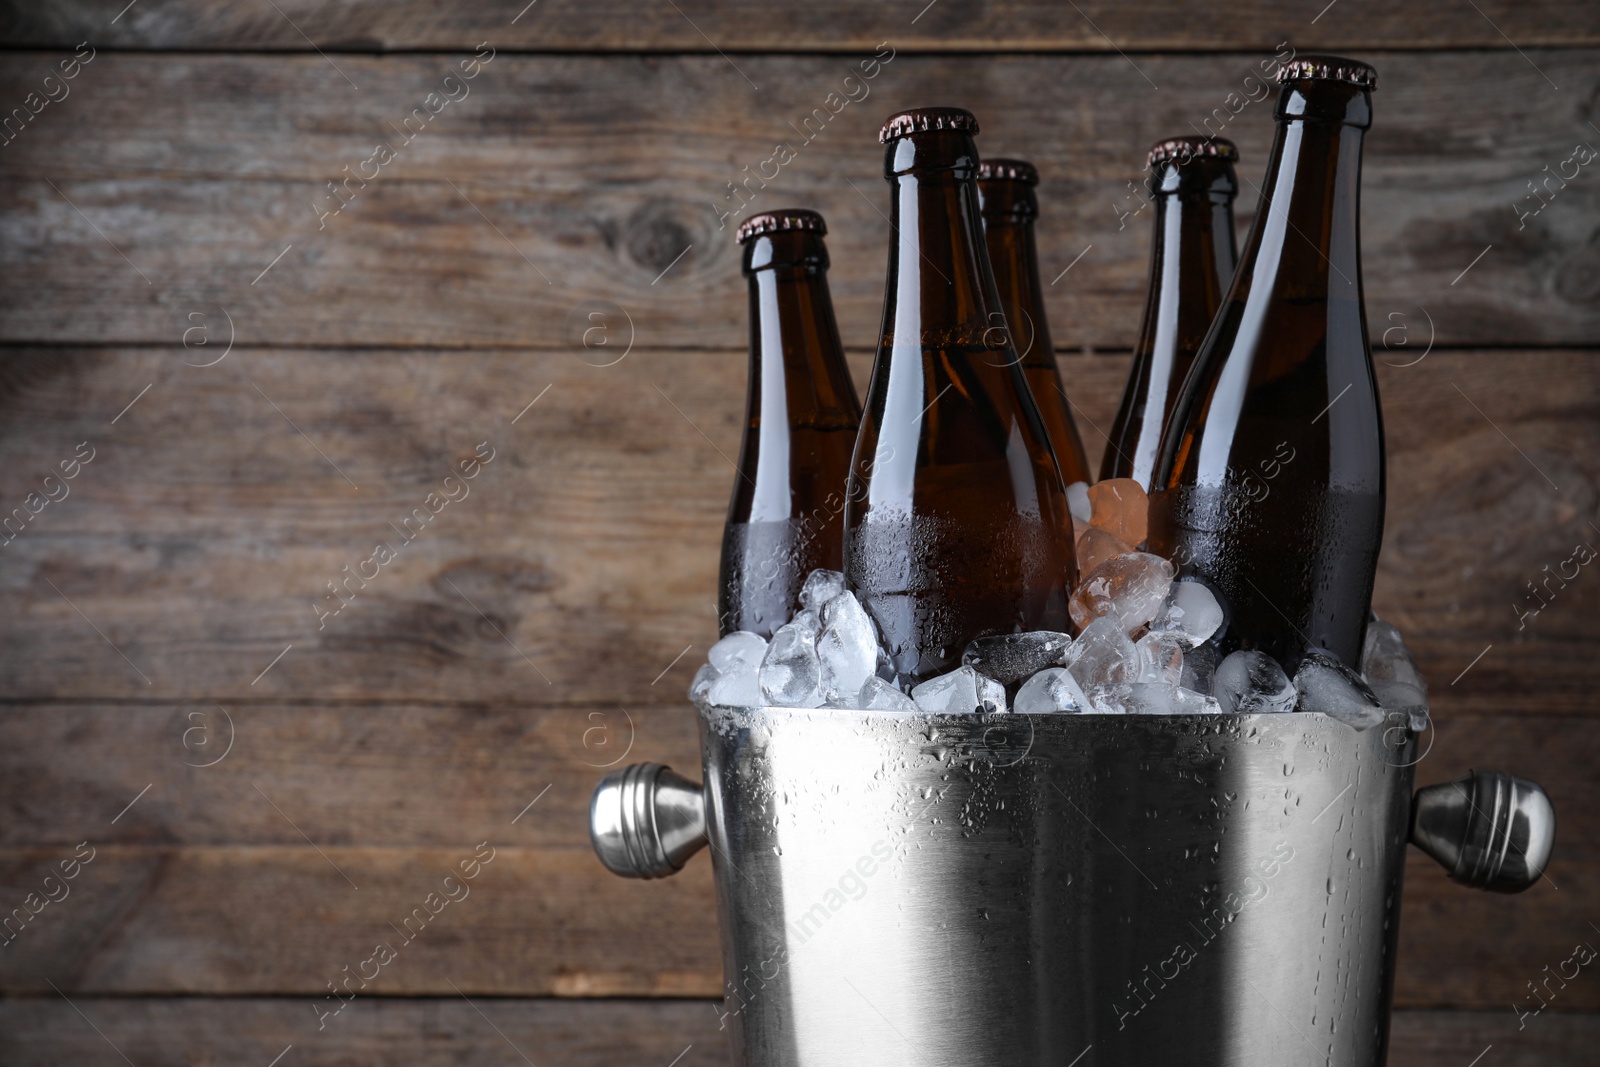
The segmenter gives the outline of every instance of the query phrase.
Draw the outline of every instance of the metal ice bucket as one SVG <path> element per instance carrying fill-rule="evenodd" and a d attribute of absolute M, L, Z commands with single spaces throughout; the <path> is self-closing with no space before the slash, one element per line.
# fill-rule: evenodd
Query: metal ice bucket
<path fill-rule="evenodd" d="M 1314 714 L 1181 717 L 1074 715 L 970 716 L 753 708 L 702 712 L 703 789 L 655 763 L 634 766 L 601 782 L 590 810 L 594 848 L 613 872 L 642 878 L 672 874 L 705 842 L 712 846 L 725 970 L 724 1018 L 736 1063 L 745 1067 L 1000 1067 L 1381 1065 L 1385 1058 L 1405 845 L 1410 838 L 1469 886 L 1516 892 L 1540 877 L 1554 840 L 1553 809 L 1538 785 L 1490 771 L 1411 794 L 1417 737 L 1398 720 L 1363 732 Z"/>

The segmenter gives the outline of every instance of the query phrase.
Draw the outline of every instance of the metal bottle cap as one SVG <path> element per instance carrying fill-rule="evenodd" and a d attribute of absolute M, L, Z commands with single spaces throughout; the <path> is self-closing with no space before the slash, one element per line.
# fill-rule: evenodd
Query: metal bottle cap
<path fill-rule="evenodd" d="M 823 218 L 818 212 L 808 209 L 793 208 L 770 211 L 755 215 L 745 221 L 737 230 L 737 241 L 741 244 L 761 235 L 785 231 L 805 231 L 823 235 L 828 232 Z"/>
<path fill-rule="evenodd" d="M 977 173 L 978 180 L 1006 180 L 1019 181 L 1029 186 L 1037 186 L 1039 182 L 1039 175 L 1033 164 L 1021 160 L 1000 158 L 1002 159 L 985 159 L 981 161 Z"/>
<path fill-rule="evenodd" d="M 1180 165 L 1198 157 L 1213 158 L 1236 163 L 1239 158 L 1238 150 L 1232 142 L 1222 138 L 1191 136 L 1178 136 L 1159 141 L 1152 146 L 1147 157 L 1147 168 L 1153 168 L 1164 162 L 1177 161 Z"/>
<path fill-rule="evenodd" d="M 1331 80 L 1343 82 L 1367 90 L 1376 89 L 1377 72 L 1371 65 L 1355 60 L 1331 55 L 1303 55 L 1288 61 L 1278 70 L 1277 79 L 1280 84 L 1295 80 Z"/>
<path fill-rule="evenodd" d="M 979 134 L 979 127 L 976 117 L 968 110 L 952 107 L 928 107 L 905 111 L 892 116 L 886 121 L 880 133 L 880 143 L 887 143 L 892 140 L 916 133 L 943 131 L 959 131 L 974 135 Z"/>

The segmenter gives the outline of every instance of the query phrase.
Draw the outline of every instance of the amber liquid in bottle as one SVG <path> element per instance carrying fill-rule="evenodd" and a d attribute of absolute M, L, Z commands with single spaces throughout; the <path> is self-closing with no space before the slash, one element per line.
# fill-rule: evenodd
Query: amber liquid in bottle
<path fill-rule="evenodd" d="M 1215 317 L 1235 268 L 1236 254 L 1232 206 L 1238 189 L 1233 166 L 1238 152 L 1228 140 L 1184 136 L 1159 142 L 1149 153 L 1150 189 L 1156 207 L 1148 295 L 1129 378 L 1101 465 L 1100 478 L 1132 478 L 1150 490 L 1164 427 L 1201 345 Z"/>
<path fill-rule="evenodd" d="M 997 159 L 980 162 L 978 185 L 986 242 L 1000 303 L 1026 379 L 1066 484 L 1092 481 L 1086 455 L 1061 378 L 1044 309 L 1039 275 L 1034 226 L 1038 213 L 1036 193 L 1038 174 L 1031 164 L 1018 160 Z"/>
<path fill-rule="evenodd" d="M 791 210 L 754 216 L 740 228 L 744 272 L 748 282 L 751 334 L 746 425 L 723 539 L 718 609 L 721 634 L 744 629 L 768 637 L 798 610 L 799 591 L 807 574 L 814 568 L 842 569 L 844 493 L 861 410 L 844 358 L 826 279 L 828 263 L 823 219 L 813 211 Z"/>
<path fill-rule="evenodd" d="M 1276 135 L 1254 224 L 1225 304 L 1187 380 L 1164 443 L 1151 505 L 1151 546 L 1215 589 L 1226 613 L 1221 652 L 1250 647 L 1270 653 L 1292 672 L 1307 647 L 1323 647 L 1353 667 L 1359 660 L 1381 542 L 1385 485 L 1383 434 L 1362 300 L 1358 215 L 1362 136 L 1370 124 L 1371 68 L 1347 59 L 1302 56 L 1282 69 Z"/>
<path fill-rule="evenodd" d="M 891 241 L 882 332 L 851 468 L 846 519 L 846 575 L 882 631 L 901 684 L 908 686 L 957 667 L 966 644 L 976 637 L 1023 630 L 1068 630 L 1067 595 L 1077 576 L 1064 483 L 1004 323 L 981 230 L 976 182 L 975 119 L 962 110 L 939 108 L 896 115 L 885 128 L 886 174 L 892 189 Z"/>

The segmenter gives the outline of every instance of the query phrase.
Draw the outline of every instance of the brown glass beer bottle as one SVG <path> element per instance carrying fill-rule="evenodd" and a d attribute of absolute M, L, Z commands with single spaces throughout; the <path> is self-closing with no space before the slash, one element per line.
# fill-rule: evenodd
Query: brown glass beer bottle
<path fill-rule="evenodd" d="M 1232 206 L 1238 189 L 1234 169 L 1238 151 L 1230 141 L 1201 137 L 1176 137 L 1158 142 L 1148 154 L 1149 188 L 1156 206 L 1148 294 L 1129 378 L 1101 466 L 1100 479 L 1129 477 L 1150 489 L 1163 429 L 1196 354 L 1216 314 L 1234 270 L 1236 255 Z"/>
<path fill-rule="evenodd" d="M 1184 386 L 1162 447 L 1151 504 L 1150 546 L 1211 586 L 1227 613 L 1221 651 L 1252 647 L 1273 655 L 1292 673 L 1306 648 L 1320 646 L 1353 667 L 1359 660 L 1382 536 L 1385 484 L 1383 432 L 1363 306 L 1359 243 L 1359 183 L 1363 135 L 1370 125 L 1375 71 L 1363 63 L 1334 57 L 1301 56 L 1279 71 L 1278 126 L 1254 223 L 1230 291 Z"/>
<path fill-rule="evenodd" d="M 1062 384 L 1043 305 L 1034 230 L 1038 209 L 1035 189 L 1039 180 L 1036 169 L 1029 162 L 1007 159 L 981 160 L 978 172 L 978 186 L 985 238 L 999 299 L 1013 343 L 1017 348 L 1024 376 L 1030 388 L 1065 483 L 1092 482 L 1084 449 Z"/>
<path fill-rule="evenodd" d="M 721 634 L 744 629 L 768 637 L 798 610 L 799 593 L 807 573 L 816 568 L 842 569 L 842 535 L 846 481 L 861 410 L 844 358 L 826 279 L 825 223 L 817 212 L 791 208 L 750 217 L 738 230 L 749 294 L 751 340 L 745 430 L 723 539 L 718 609 Z"/>
<path fill-rule="evenodd" d="M 957 108 L 926 108 L 892 116 L 881 133 L 892 196 L 891 239 L 882 330 L 851 470 L 846 515 L 846 575 L 883 633 L 898 677 L 905 687 L 957 667 L 967 642 L 982 635 L 1068 628 L 1067 595 L 1077 576 L 1064 483 L 1001 313 L 981 226 L 977 190 L 976 119 Z"/>

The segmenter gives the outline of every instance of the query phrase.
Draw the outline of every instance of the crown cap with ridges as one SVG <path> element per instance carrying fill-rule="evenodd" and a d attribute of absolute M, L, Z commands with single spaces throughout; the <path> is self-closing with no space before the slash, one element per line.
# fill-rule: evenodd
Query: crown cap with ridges
<path fill-rule="evenodd" d="M 1278 72 L 1277 81 L 1282 84 L 1295 80 L 1333 80 L 1356 86 L 1366 90 L 1376 89 L 1377 71 L 1371 66 L 1357 60 L 1327 55 L 1305 55 L 1294 58 L 1283 65 Z"/>
<path fill-rule="evenodd" d="M 978 180 L 1008 180 L 1019 181 L 1029 186 L 1039 185 L 1039 175 L 1033 164 L 1022 160 L 1003 159 L 985 159 L 980 162 L 977 174 Z"/>
<path fill-rule="evenodd" d="M 1180 136 L 1162 140 L 1152 145 L 1147 157 L 1147 167 L 1152 168 L 1162 163 L 1176 160 L 1182 163 L 1198 157 L 1221 159 L 1230 163 L 1238 161 L 1239 155 L 1236 146 L 1226 139 L 1194 136 Z"/>
<path fill-rule="evenodd" d="M 785 231 L 806 231 L 825 236 L 827 230 L 823 217 L 817 212 L 807 209 L 783 209 L 758 214 L 745 221 L 737 230 L 737 242 L 742 244 L 758 236 Z"/>
<path fill-rule="evenodd" d="M 892 140 L 916 133 L 943 131 L 959 131 L 974 135 L 980 131 L 977 119 L 972 113 L 964 109 L 952 107 L 928 107 L 905 111 L 892 116 L 886 121 L 880 133 L 880 143 L 887 143 Z"/>

